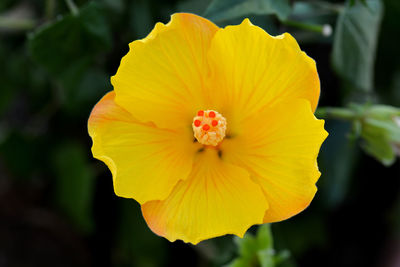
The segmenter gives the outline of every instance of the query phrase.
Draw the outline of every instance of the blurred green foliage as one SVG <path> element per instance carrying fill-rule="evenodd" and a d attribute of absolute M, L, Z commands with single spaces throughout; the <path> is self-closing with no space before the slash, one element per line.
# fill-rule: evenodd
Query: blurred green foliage
<path fill-rule="evenodd" d="M 255 0 L 166 0 L 77 0 L 73 1 L 39 0 L 25 1 L 1 0 L 0 8 L 0 81 L 0 197 L 5 206 L 0 205 L 0 233 L 4 241 L 0 241 L 0 250 L 2 254 L 9 222 L 14 225 L 14 218 L 24 220 L 31 209 L 44 210 L 64 222 L 69 230 L 79 236 L 75 241 L 63 237 L 71 247 L 82 247 L 81 265 L 142 266 L 175 266 L 182 262 L 186 266 L 297 266 L 321 266 L 322 259 L 326 266 L 369 266 L 364 254 L 384 248 L 387 240 L 379 239 L 392 233 L 400 233 L 398 163 L 394 163 L 399 150 L 399 128 L 395 106 L 400 106 L 400 63 L 399 42 L 395 40 L 399 28 L 400 2 L 396 0 L 327 0 L 323 1 Z M 103 164 L 91 158 L 90 149 L 91 143 L 86 131 L 86 123 L 92 107 L 104 94 L 113 89 L 108 78 L 116 73 L 121 57 L 128 51 L 128 42 L 147 36 L 157 21 L 167 22 L 173 12 L 192 12 L 209 18 L 220 26 L 239 23 L 246 17 L 273 35 L 287 31 L 295 36 L 303 50 L 316 60 L 321 80 L 321 95 L 320 106 L 335 106 L 340 113 L 326 115 L 321 108 L 317 116 L 328 116 L 326 127 L 330 134 L 321 151 L 319 160 L 322 177 L 318 183 L 319 191 L 311 206 L 303 213 L 290 220 L 273 225 L 274 243 L 269 226 L 261 226 L 255 235 L 248 233 L 243 239 L 224 237 L 206 241 L 195 247 L 176 242 L 172 244 L 152 233 L 143 220 L 139 206 L 132 200 L 120 199 L 113 195 L 111 176 Z M 54 254 L 23 266 L 66 266 L 59 262 L 71 256 Z M 36 233 L 50 229 L 55 232 L 63 232 L 66 227 L 45 218 Z M 369 226 L 367 242 L 363 235 L 357 236 L 357 227 L 347 230 L 352 221 Z M 362 153 L 359 147 L 386 165 L 395 164 L 387 170 Z M 279 251 L 290 250 L 292 257 L 279 263 L 287 254 L 276 253 L 274 247 Z M 49 251 L 60 242 L 43 242 Z M 384 182 L 370 179 L 368 175 L 377 175 Z M 343 112 L 353 114 L 343 121 Z M 386 223 L 387 214 L 391 214 L 391 224 Z M 21 228 L 26 230 L 30 224 L 25 222 Z M 374 218 L 369 217 L 371 208 L 374 212 Z M 333 27 L 333 34 L 329 34 L 329 26 Z M 358 246 L 365 250 L 350 250 Z M 22 266 L 11 262 L 8 266 Z M 335 259 L 326 264 L 326 258 Z M 358 103 L 348 107 L 349 102 Z M 62 247 L 61 251 L 71 251 Z"/>
<path fill-rule="evenodd" d="M 213 0 L 207 9 L 204 15 L 211 20 L 216 22 L 226 20 L 232 19 L 253 14 L 264 15 L 277 15 L 279 19 L 283 20 L 287 18 L 291 11 L 291 7 L 289 4 L 289 0 L 276 1 L 272 0 Z"/>
<path fill-rule="evenodd" d="M 59 18 L 54 22 L 47 23 L 37 29 L 29 35 L 28 42 L 29 51 L 33 59 L 38 63 L 52 75 L 66 82 L 78 80 L 87 70 L 88 66 L 100 52 L 105 53 L 111 44 L 111 39 L 109 27 L 100 8 L 99 4 L 92 2 L 79 10 L 77 14 L 68 14 Z M 71 76 L 70 72 L 80 76 Z"/>
<path fill-rule="evenodd" d="M 40 27 L 28 36 L 28 46 L 31 57 L 47 71 L 55 80 L 61 88 L 62 103 L 72 110 L 74 106 L 82 104 L 84 102 L 90 103 L 94 98 L 106 92 L 103 88 L 111 89 L 108 84 L 105 73 L 100 69 L 94 69 L 93 64 L 100 53 L 104 53 L 111 47 L 111 35 L 109 27 L 105 19 L 101 5 L 95 2 L 91 2 L 79 10 L 77 14 L 68 14 L 59 18 L 54 22 L 50 22 Z M 99 81 L 94 84 L 93 81 Z"/>
<path fill-rule="evenodd" d="M 376 158 L 378 160 L 384 165 L 389 166 L 393 164 L 400 153 L 400 108 L 384 105 L 375 105 L 365 104 L 363 105 L 351 103 L 348 108 L 320 108 L 317 113 L 317 115 L 327 118 L 333 118 L 350 121 L 353 125 L 352 138 L 361 137 L 362 140 L 361 145 L 365 152 Z"/>
<path fill-rule="evenodd" d="M 274 267 L 279 265 L 282 261 L 286 260 L 289 256 L 289 252 L 285 250 L 278 253 L 274 250 L 273 238 L 269 224 L 264 224 L 258 228 L 256 236 L 254 236 L 250 233 L 246 233 L 243 238 L 235 237 L 235 241 L 238 247 L 239 257 L 229 264 L 230 267 L 251 267 L 255 266 L 266 267 Z"/>
<path fill-rule="evenodd" d="M 333 65 L 338 73 L 356 88 L 370 92 L 373 88 L 374 67 L 375 57 L 375 52 L 377 44 L 377 37 L 383 12 L 382 4 L 380 0 L 367 0 L 363 3 L 358 1 L 352 4 L 348 4 L 341 10 L 337 21 L 334 41 L 333 45 L 332 60 Z"/>

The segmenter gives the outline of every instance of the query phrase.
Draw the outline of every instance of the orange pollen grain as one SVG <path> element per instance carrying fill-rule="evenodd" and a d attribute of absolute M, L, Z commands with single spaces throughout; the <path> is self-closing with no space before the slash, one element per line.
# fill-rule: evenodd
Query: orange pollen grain
<path fill-rule="evenodd" d="M 201 121 L 199 120 L 195 120 L 194 123 L 195 126 L 198 127 L 201 125 Z"/>
<path fill-rule="evenodd" d="M 198 110 L 197 115 L 193 118 L 192 127 L 194 136 L 199 143 L 208 146 L 216 146 L 224 139 L 227 126 L 226 120 L 219 112 L 212 110 Z"/>

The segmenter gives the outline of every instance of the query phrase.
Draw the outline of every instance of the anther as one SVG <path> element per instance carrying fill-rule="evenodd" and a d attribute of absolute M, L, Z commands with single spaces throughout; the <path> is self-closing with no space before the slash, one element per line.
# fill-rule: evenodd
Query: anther
<path fill-rule="evenodd" d="M 221 114 L 216 111 L 212 110 L 199 110 L 193 120 L 192 126 L 194 134 L 194 136 L 199 143 L 205 145 L 212 146 L 216 146 L 224 139 L 227 126 L 226 120 Z"/>

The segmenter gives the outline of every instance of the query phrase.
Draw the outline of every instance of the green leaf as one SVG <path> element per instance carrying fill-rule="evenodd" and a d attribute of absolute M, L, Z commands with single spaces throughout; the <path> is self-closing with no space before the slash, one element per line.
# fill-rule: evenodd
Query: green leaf
<path fill-rule="evenodd" d="M 54 196 L 57 204 L 70 220 L 79 229 L 83 232 L 91 232 L 93 225 L 93 219 L 91 214 L 93 194 L 94 184 L 94 174 L 88 163 L 87 151 L 78 143 L 65 143 L 56 148 L 54 152 L 53 164 L 55 175 L 55 187 Z"/>
<path fill-rule="evenodd" d="M 125 7 L 125 1 L 123 0 L 98 0 L 109 10 L 111 10 L 116 12 L 121 13 L 124 11 Z"/>
<path fill-rule="evenodd" d="M 358 1 L 353 5 L 348 4 L 341 12 L 337 21 L 334 39 L 332 59 L 334 67 L 339 75 L 344 79 L 351 83 L 355 88 L 370 92 L 373 87 L 373 81 L 375 54 L 377 43 L 377 38 L 383 11 L 381 0 L 367 0 L 365 5 Z"/>
<path fill-rule="evenodd" d="M 278 1 L 274 0 L 213 0 L 205 12 L 204 16 L 214 21 L 222 21 L 237 18 L 243 16 L 247 16 L 252 14 L 259 15 L 275 15 L 281 20 L 285 20 L 291 12 L 291 7 L 288 0 L 282 0 Z"/>
<path fill-rule="evenodd" d="M 98 54 L 108 49 L 111 44 L 111 37 L 109 28 L 106 22 L 100 5 L 94 2 L 92 2 L 78 11 L 77 15 L 70 14 L 63 17 L 52 23 L 47 24 L 39 28 L 33 33 L 29 35 L 28 46 L 32 58 L 52 75 L 62 81 L 68 80 L 68 87 L 78 83 L 85 70 L 88 68 Z"/>

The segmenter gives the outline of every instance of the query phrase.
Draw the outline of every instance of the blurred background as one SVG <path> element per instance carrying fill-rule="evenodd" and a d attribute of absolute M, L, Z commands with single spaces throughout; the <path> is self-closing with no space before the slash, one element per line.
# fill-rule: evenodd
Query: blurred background
<path fill-rule="evenodd" d="M 400 0 L 308 1 L 270 0 L 73 0 L 0 0 L 0 266 L 198 266 L 375 266 L 400 267 L 400 163 L 395 161 L 400 149 L 400 115 L 394 107 L 400 107 Z M 302 49 L 316 61 L 321 81 L 321 97 L 317 116 L 327 119 L 326 127 L 330 135 L 321 148 L 319 163 L 322 175 L 318 183 L 319 191 L 309 208 L 289 220 L 271 225 L 272 237 L 268 228 L 252 227 L 243 242 L 231 236 L 217 238 L 192 246 L 179 241 L 171 243 L 151 232 L 143 220 L 139 205 L 133 200 L 119 198 L 114 195 L 111 175 L 105 165 L 91 157 L 91 141 L 87 132 L 87 120 L 93 106 L 104 94 L 112 89 L 109 78 L 116 73 L 120 60 L 128 51 L 128 43 L 148 34 L 156 22 L 168 22 L 171 14 L 182 11 L 195 13 L 210 19 L 219 26 L 239 23 L 246 17 L 273 35 L 289 32 L 297 39 Z M 255 235 L 269 239 L 267 243 L 256 243 Z M 391 105 L 382 110 L 376 104 Z"/>

